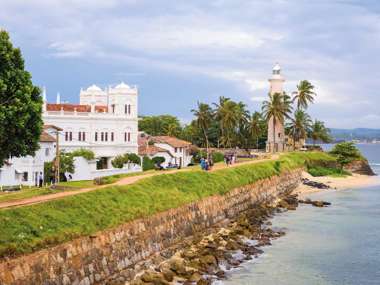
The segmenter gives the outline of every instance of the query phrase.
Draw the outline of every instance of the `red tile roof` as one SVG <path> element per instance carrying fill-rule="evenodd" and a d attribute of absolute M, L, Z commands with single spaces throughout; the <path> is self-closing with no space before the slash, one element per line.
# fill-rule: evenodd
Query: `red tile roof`
<path fill-rule="evenodd" d="M 56 142 L 56 139 L 54 137 L 43 131 L 42 132 L 40 136 L 40 142 Z"/>
<path fill-rule="evenodd" d="M 89 105 L 69 104 L 50 104 L 48 103 L 46 107 L 47 107 L 47 111 L 61 111 L 63 108 L 63 111 L 72 112 L 73 112 L 76 110 L 78 112 L 91 112 L 91 106 Z M 98 112 L 108 112 L 108 107 L 106 106 L 95 106 L 95 111 Z"/>
<path fill-rule="evenodd" d="M 170 154 L 168 151 L 162 148 L 152 145 L 139 145 L 138 150 L 138 154 L 141 155 L 153 155 L 159 152 L 166 152 Z"/>
<path fill-rule="evenodd" d="M 177 138 L 176 137 L 166 136 L 156 136 L 152 137 L 152 139 L 154 142 L 161 143 L 165 143 L 170 145 L 173 147 L 187 147 L 191 145 L 191 143 Z"/>

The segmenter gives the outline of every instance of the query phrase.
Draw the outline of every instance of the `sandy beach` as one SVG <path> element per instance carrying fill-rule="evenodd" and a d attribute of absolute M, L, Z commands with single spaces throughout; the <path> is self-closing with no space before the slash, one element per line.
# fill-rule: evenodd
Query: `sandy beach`
<path fill-rule="evenodd" d="M 370 176 L 355 174 L 351 176 L 343 177 L 331 177 L 327 176 L 321 177 L 314 177 L 307 173 L 308 172 L 303 172 L 303 177 L 316 182 L 323 183 L 329 186 L 332 189 L 320 189 L 309 186 L 302 184 L 295 189 L 295 193 L 299 194 L 299 197 L 302 198 L 311 193 L 319 192 L 324 191 L 332 191 L 350 189 L 380 185 L 380 176 Z"/>

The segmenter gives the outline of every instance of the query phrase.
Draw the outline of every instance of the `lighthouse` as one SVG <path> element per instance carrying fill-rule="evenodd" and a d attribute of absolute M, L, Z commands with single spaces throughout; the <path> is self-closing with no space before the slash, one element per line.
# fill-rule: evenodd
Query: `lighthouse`
<path fill-rule="evenodd" d="M 277 120 L 276 121 L 274 126 L 273 122 L 273 117 L 268 120 L 268 137 L 266 147 L 267 152 L 281 152 L 285 150 L 285 130 L 284 123 Z M 285 79 L 281 73 L 281 69 L 280 64 L 276 63 L 272 71 L 272 75 L 269 79 L 270 86 L 269 95 L 271 96 L 276 93 L 283 93 L 283 86 Z"/>

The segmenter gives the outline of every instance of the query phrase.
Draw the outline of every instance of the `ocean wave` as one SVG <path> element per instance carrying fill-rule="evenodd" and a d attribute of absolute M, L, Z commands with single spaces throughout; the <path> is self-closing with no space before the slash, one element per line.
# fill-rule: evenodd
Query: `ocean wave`
<path fill-rule="evenodd" d="M 370 163 L 371 166 L 380 166 L 380 163 Z"/>

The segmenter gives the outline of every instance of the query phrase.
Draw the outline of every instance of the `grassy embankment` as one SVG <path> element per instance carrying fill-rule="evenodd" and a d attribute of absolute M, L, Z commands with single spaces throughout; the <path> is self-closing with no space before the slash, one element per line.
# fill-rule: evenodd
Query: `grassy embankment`
<path fill-rule="evenodd" d="M 323 161 L 333 161 L 334 158 L 324 153 L 290 153 L 282 156 L 279 160 L 262 162 L 208 172 L 198 170 L 155 176 L 143 179 L 131 185 L 119 186 L 112 186 L 99 190 L 34 205 L 10 209 L 0 210 L 0 257 L 10 256 L 34 251 L 67 241 L 77 237 L 92 234 L 98 231 L 114 227 L 135 219 L 145 217 L 201 199 L 205 197 L 217 194 L 224 194 L 234 188 L 252 183 L 258 180 L 276 175 L 284 171 L 302 167 Z"/>
<path fill-rule="evenodd" d="M 90 188 L 98 186 L 92 180 L 83 180 L 81 181 L 77 181 L 61 182 L 57 185 L 64 187 L 64 190 L 60 189 L 51 189 L 49 186 L 40 188 L 38 187 L 33 187 L 23 186 L 20 190 L 8 192 L 0 192 L 0 203 L 5 202 L 11 202 L 34 197 L 52 194 L 64 191 L 75 191 L 86 188 Z M 137 176 L 149 173 L 154 172 L 154 170 L 148 170 L 150 171 L 132 173 L 128 174 L 120 174 L 104 177 L 102 180 L 102 184 L 111 184 L 116 182 L 124 178 L 133 176 Z"/>

